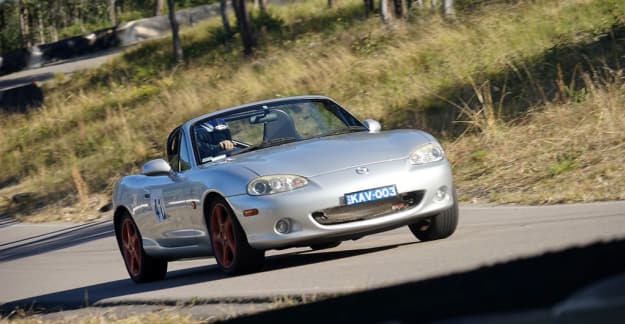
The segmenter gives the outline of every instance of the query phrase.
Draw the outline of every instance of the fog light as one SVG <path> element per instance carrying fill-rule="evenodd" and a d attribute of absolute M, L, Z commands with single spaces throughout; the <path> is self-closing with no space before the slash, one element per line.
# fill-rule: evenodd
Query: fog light
<path fill-rule="evenodd" d="M 285 218 L 286 219 L 281 219 L 277 221 L 275 225 L 275 229 L 278 233 L 282 234 L 286 234 L 290 232 L 291 230 L 291 222 L 290 220 Z"/>
<path fill-rule="evenodd" d="M 448 188 L 447 186 L 443 186 L 439 188 L 435 194 L 434 199 L 435 202 L 442 202 L 446 200 L 448 195 Z"/>

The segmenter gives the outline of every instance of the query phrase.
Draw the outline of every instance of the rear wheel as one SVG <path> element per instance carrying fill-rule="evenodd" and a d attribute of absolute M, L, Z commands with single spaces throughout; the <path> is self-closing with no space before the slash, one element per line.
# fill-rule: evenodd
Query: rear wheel
<path fill-rule="evenodd" d="M 421 241 L 428 241 L 442 239 L 448 237 L 454 233 L 458 223 L 458 204 L 456 198 L 455 191 L 453 197 L 453 203 L 452 207 L 444 211 L 439 214 L 410 225 L 409 227 L 414 236 Z"/>
<path fill-rule="evenodd" d="M 142 246 L 142 239 L 139 231 L 131 216 L 123 215 L 116 233 L 118 244 L 127 270 L 131 278 L 138 283 L 160 280 L 165 278 L 167 271 L 167 261 L 160 259 L 154 258 L 146 254 Z"/>
<path fill-rule="evenodd" d="M 218 264 L 222 271 L 228 274 L 238 274 L 254 272 L 260 270 L 264 263 L 264 251 L 254 249 L 248 244 L 246 236 L 231 209 L 224 199 L 220 198 L 212 202 L 209 209 L 208 222 L 213 253 Z"/>

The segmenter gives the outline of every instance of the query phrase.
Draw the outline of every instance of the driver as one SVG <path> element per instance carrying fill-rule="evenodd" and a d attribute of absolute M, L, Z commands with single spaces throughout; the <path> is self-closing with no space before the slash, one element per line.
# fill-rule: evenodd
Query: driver
<path fill-rule="evenodd" d="M 231 134 L 227 124 L 222 118 L 205 122 L 195 127 L 195 133 L 198 149 L 201 159 L 212 157 L 222 154 L 226 151 L 231 150 L 235 147 L 235 143 L 231 139 Z"/>

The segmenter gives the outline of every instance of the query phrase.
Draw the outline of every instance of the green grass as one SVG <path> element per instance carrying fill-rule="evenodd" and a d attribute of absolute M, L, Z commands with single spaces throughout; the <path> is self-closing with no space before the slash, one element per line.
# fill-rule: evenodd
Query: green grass
<path fill-rule="evenodd" d="M 314 0 L 270 7 L 271 18 L 253 18 L 266 25 L 259 28 L 260 46 L 252 58 L 242 57 L 238 39 L 224 45 L 220 21 L 215 19 L 181 31 L 187 57 L 183 66 L 172 63 L 169 39 L 153 40 L 130 50 L 110 64 L 97 69 L 55 79 L 46 86 L 46 106 L 25 115 L 3 115 L 0 121 L 0 179 L 19 178 L 17 186 L 0 189 L 0 195 L 8 196 L 18 190 L 36 192 L 44 203 L 61 201 L 46 214 L 58 215 L 58 205 L 74 204 L 76 216 L 91 208 L 79 191 L 104 200 L 120 176 L 137 171 L 145 160 L 162 156 L 165 137 L 171 129 L 188 118 L 223 107 L 259 99 L 302 94 L 325 94 L 338 100 L 359 117 L 380 119 L 385 129 L 405 127 L 425 129 L 446 140 L 446 148 L 453 163 L 460 195 L 465 200 L 532 203 L 616 199 L 625 197 L 614 163 L 591 163 L 591 156 L 611 152 L 623 155 L 622 130 L 606 128 L 624 115 L 620 72 L 625 58 L 625 3 L 618 0 L 586 0 L 536 1 L 485 5 L 462 13 L 452 22 L 430 12 L 412 12 L 411 19 L 390 28 L 381 25 L 377 16 L 364 17 L 361 0 L 344 0 L 334 9 L 327 9 L 324 1 Z M 553 186 L 580 174 L 603 180 L 607 189 L 599 192 L 571 185 L 560 191 Z M 34 211 L 4 203 L 13 213 L 26 215 Z M 598 142 L 591 142 L 593 132 L 600 134 Z M 544 190 L 549 190 L 553 198 L 545 198 Z M 548 138 L 548 146 L 539 139 Z"/>

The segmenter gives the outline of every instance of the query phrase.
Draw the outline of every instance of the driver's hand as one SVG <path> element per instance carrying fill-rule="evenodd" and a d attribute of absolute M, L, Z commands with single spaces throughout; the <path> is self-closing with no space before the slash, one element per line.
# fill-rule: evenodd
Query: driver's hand
<path fill-rule="evenodd" d="M 220 147 L 225 150 L 229 150 L 233 149 L 235 145 L 232 141 L 228 140 L 223 140 L 225 141 L 221 141 L 219 144 Z"/>

